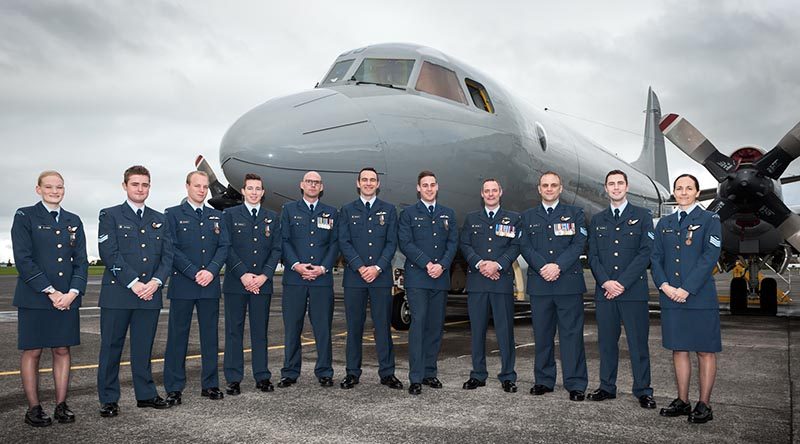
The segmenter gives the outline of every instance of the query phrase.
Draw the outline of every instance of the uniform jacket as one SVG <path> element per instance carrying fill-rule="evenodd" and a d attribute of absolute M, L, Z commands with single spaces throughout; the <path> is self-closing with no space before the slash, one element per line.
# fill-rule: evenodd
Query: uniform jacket
<path fill-rule="evenodd" d="M 98 243 L 100 256 L 106 268 L 103 276 L 99 302 L 101 308 L 128 309 L 160 309 L 162 305 L 162 292 L 160 287 L 149 302 L 142 300 L 127 286 L 137 277 L 141 283 L 148 283 L 153 277 L 166 284 L 171 271 L 173 259 L 173 248 L 165 215 L 146 206 L 141 219 L 136 215 L 126 201 L 120 205 L 100 210 Z"/>
<path fill-rule="evenodd" d="M 402 211 L 399 218 L 398 239 L 400 251 L 406 256 L 404 268 L 405 278 L 404 287 L 409 288 L 418 288 L 440 290 L 450 290 L 450 266 L 458 249 L 458 229 L 454 211 L 437 203 L 432 217 L 427 208 L 420 200 L 415 205 L 407 207 Z M 441 264 L 444 268 L 443 274 L 437 280 L 428 276 L 426 267 L 429 262 Z"/>
<path fill-rule="evenodd" d="M 616 221 L 610 208 L 595 215 L 592 219 L 589 231 L 589 260 L 591 269 L 597 284 L 595 290 L 596 299 L 605 299 L 605 291 L 600 285 L 609 280 L 616 280 L 625 288 L 624 292 L 615 299 L 621 301 L 646 301 L 650 298 L 646 271 L 649 264 L 654 236 L 651 211 L 628 203 Z"/>
<path fill-rule="evenodd" d="M 300 200 L 284 204 L 281 214 L 281 226 L 283 262 L 285 269 L 283 279 L 283 285 L 324 286 L 333 286 L 332 270 L 338 258 L 339 253 L 338 240 L 338 214 L 336 209 L 317 200 L 312 214 L 304 200 Z M 292 265 L 299 262 L 322 266 L 326 269 L 326 273 L 311 281 L 303 280 L 300 274 L 291 269 Z"/>
<path fill-rule="evenodd" d="M 261 206 L 255 219 L 244 204 L 229 208 L 224 211 L 225 224 L 230 232 L 231 243 L 226 263 L 226 277 L 223 283 L 223 289 L 224 293 L 248 294 L 241 282 L 241 276 L 248 272 L 258 275 L 265 274 L 268 278 L 260 289 L 259 294 L 272 294 L 274 273 L 281 254 L 281 241 L 280 222 L 277 213 Z"/>
<path fill-rule="evenodd" d="M 206 299 L 219 298 L 221 290 L 219 274 L 226 260 L 230 243 L 230 234 L 223 218 L 222 212 L 208 206 L 203 206 L 202 216 L 198 216 L 195 210 L 187 201 L 182 204 L 165 210 L 171 239 L 174 247 L 174 258 L 172 266 L 172 274 L 167 297 L 171 299 Z M 204 269 L 215 275 L 213 281 L 203 288 L 194 281 L 196 273 Z"/>
<path fill-rule="evenodd" d="M 522 235 L 520 239 L 520 248 L 523 257 L 529 265 L 528 269 L 527 292 L 532 298 L 538 295 L 583 294 L 586 290 L 580 258 L 585 246 L 587 235 L 583 210 L 574 206 L 558 203 L 550 216 L 540 203 L 522 213 Z M 557 263 L 560 269 L 560 276 L 555 282 L 547 282 L 539 275 L 538 270 L 548 263 Z"/>
<path fill-rule="evenodd" d="M 397 237 L 398 225 L 397 214 L 395 206 L 376 198 L 368 212 L 360 198 L 342 207 L 339 216 L 339 245 L 346 262 L 343 281 L 343 287 L 393 287 L 392 269 L 391 265 L 397 246 Z M 358 271 L 361 266 L 374 266 L 380 267 L 381 271 L 375 280 L 369 284 L 362 279 Z"/>
<path fill-rule="evenodd" d="M 56 309 L 47 295 L 41 291 L 51 286 L 58 291 L 66 293 L 71 289 L 79 290 L 79 295 L 72 303 L 70 308 L 75 309 L 81 305 L 81 296 L 86 290 L 88 269 L 85 234 L 82 222 L 78 216 L 63 209 L 60 210 L 59 221 L 55 221 L 44 205 L 40 202 L 33 206 L 21 208 L 16 211 L 11 231 L 12 244 L 14 259 L 19 275 L 12 305 L 19 307 L 41 309 Z"/>
<path fill-rule="evenodd" d="M 519 255 L 519 243 L 518 239 L 520 218 L 519 213 L 504 210 L 501 206 L 491 221 L 484 209 L 468 214 L 464 222 L 459 240 L 462 253 L 468 263 L 467 288 L 468 292 L 484 292 L 507 293 L 513 292 L 514 275 L 513 270 L 513 265 Z M 499 280 L 495 281 L 483 276 L 476 266 L 482 260 L 497 261 L 502 268 Z"/>
<path fill-rule="evenodd" d="M 662 308 L 719 309 L 716 288 L 712 273 L 720 254 L 721 236 L 721 224 L 718 214 L 704 210 L 698 206 L 679 224 L 678 220 L 679 212 L 663 218 L 657 224 L 651 262 L 652 275 L 655 285 L 659 287 L 666 282 L 676 288 L 683 288 L 690 294 L 685 303 L 676 303 L 660 292 L 660 303 Z M 690 232 L 692 238 L 687 241 Z"/>

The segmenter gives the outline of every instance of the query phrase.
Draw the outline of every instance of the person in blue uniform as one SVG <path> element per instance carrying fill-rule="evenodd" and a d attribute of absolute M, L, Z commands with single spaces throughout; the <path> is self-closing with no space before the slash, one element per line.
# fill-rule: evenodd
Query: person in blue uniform
<path fill-rule="evenodd" d="M 718 215 L 700 208 L 697 203 L 700 192 L 698 180 L 690 174 L 682 174 L 673 183 L 673 194 L 678 204 L 678 211 L 660 220 L 656 227 L 654 244 L 651 260 L 651 271 L 654 282 L 660 292 L 662 336 L 663 346 L 673 351 L 673 361 L 677 385 L 678 397 L 666 408 L 661 409 L 660 415 L 670 417 L 688 415 L 688 422 L 703 423 L 713 419 L 710 398 L 716 375 L 716 353 L 722 350 L 719 310 L 716 288 L 712 273 L 720 255 L 721 235 L 721 223 Z M 691 364 L 689 354 L 693 350 L 698 356 L 699 400 L 692 411 L 688 396 L 691 373 Z"/>
<path fill-rule="evenodd" d="M 467 215 L 462 228 L 460 238 L 460 247 L 468 265 L 467 281 L 468 303 L 471 331 L 472 370 L 469 379 L 462 385 L 463 389 L 472 390 L 485 385 L 488 374 L 486 365 L 485 346 L 489 311 L 491 307 L 501 359 L 501 369 L 498 377 L 505 392 L 513 393 L 517 391 L 515 365 L 514 316 L 514 278 L 513 265 L 519 255 L 518 231 L 520 218 L 518 213 L 500 208 L 500 201 L 503 191 L 498 180 L 491 178 L 483 180 L 481 194 L 485 208 Z"/>
<path fill-rule="evenodd" d="M 278 387 L 285 388 L 295 384 L 300 374 L 302 360 L 300 338 L 307 308 L 314 335 L 317 352 L 317 359 L 314 372 L 321 386 L 329 388 L 333 384 L 331 327 L 334 301 L 332 270 L 338 258 L 338 218 L 336 209 L 319 201 L 324 187 L 321 176 L 316 171 L 308 171 L 300 183 L 302 194 L 301 200 L 284 204 L 281 215 L 282 256 L 285 269 L 282 281 L 283 285 L 282 309 L 285 333 L 285 358 Z"/>
<path fill-rule="evenodd" d="M 243 204 L 226 209 L 224 213 L 226 227 L 230 230 L 231 243 L 226 263 L 226 276 L 223 281 L 225 328 L 224 372 L 227 383 L 226 394 L 237 395 L 241 392 L 240 383 L 244 375 L 243 337 L 245 318 L 249 312 L 252 365 L 253 376 L 256 382 L 256 388 L 264 392 L 274 391 L 268 363 L 268 351 L 267 338 L 274 273 L 281 254 L 280 221 L 276 212 L 260 206 L 265 190 L 261 177 L 255 174 L 247 173 L 241 191 L 245 199 Z"/>
<path fill-rule="evenodd" d="M 380 185 L 379 177 L 375 168 L 361 168 L 356 183 L 360 198 L 342 207 L 339 216 L 339 245 L 345 260 L 344 281 L 344 297 L 347 325 L 346 364 L 346 375 L 339 385 L 343 389 L 351 389 L 359 382 L 362 371 L 362 341 L 368 301 L 373 322 L 375 345 L 379 363 L 380 383 L 394 389 L 402 389 L 403 385 L 395 376 L 395 359 L 391 334 L 392 296 L 393 279 L 391 263 L 397 247 L 397 215 L 395 206 L 377 198 Z"/>
<path fill-rule="evenodd" d="M 204 204 L 209 188 L 208 174 L 201 171 L 191 171 L 186 178 L 187 199 L 183 204 L 165 210 L 174 251 L 173 269 L 167 296 L 170 301 L 168 332 L 164 365 L 164 383 L 167 394 L 167 402 L 171 405 L 182 404 L 182 393 L 186 384 L 185 364 L 193 311 L 197 311 L 201 353 L 201 396 L 214 400 L 225 397 L 219 387 L 218 364 L 218 339 L 219 305 L 221 290 L 219 273 L 225 263 L 230 245 L 229 233 L 221 212 Z"/>
<path fill-rule="evenodd" d="M 97 378 L 98 395 L 101 405 L 100 416 L 113 417 L 119 414 L 118 400 L 120 396 L 119 366 L 127 332 L 130 326 L 130 361 L 137 407 L 163 409 L 170 406 L 159 396 L 153 379 L 150 359 L 162 303 L 162 287 L 170 274 L 173 258 L 172 242 L 164 215 L 145 205 L 150 189 L 150 173 L 145 167 L 138 165 L 127 168 L 122 185 L 127 195 L 126 201 L 119 205 L 101 210 L 99 216 L 98 243 L 100 257 L 105 267 L 99 299 L 101 340 Z"/>
<path fill-rule="evenodd" d="M 80 345 L 79 308 L 87 283 L 88 267 L 85 236 L 82 221 L 77 215 L 64 210 L 61 206 L 65 191 L 63 176 L 55 171 L 44 171 L 39 175 L 35 190 L 42 200 L 35 205 L 18 209 L 15 214 L 11 231 L 12 249 L 16 266 L 19 274 L 12 304 L 18 308 L 18 347 L 21 351 L 20 373 L 28 405 L 24 421 L 34 427 L 50 426 L 53 421 L 44 411 L 39 402 L 39 363 L 43 348 L 51 348 L 53 363 L 53 373 L 57 404 L 53 416 L 59 423 L 75 422 L 75 416 L 66 403 L 70 374 L 70 346 Z"/>
<path fill-rule="evenodd" d="M 534 372 L 535 382 L 530 394 L 541 395 L 553 391 L 557 372 L 554 354 L 554 343 L 556 328 L 558 329 L 563 381 L 564 388 L 569 392 L 569 400 L 584 401 L 588 380 L 583 337 L 583 294 L 586 290 L 580 256 L 583 252 L 587 236 L 583 210 L 560 202 L 560 196 L 563 189 L 560 176 L 556 172 L 548 171 L 540 176 L 538 190 L 541 197 L 541 204 L 527 210 L 522 215 L 521 254 L 528 264 L 527 292 L 531 303 L 534 338 L 536 343 Z"/>
<path fill-rule="evenodd" d="M 404 266 L 406 294 L 411 314 L 411 322 L 409 334 L 409 394 L 420 395 L 423 384 L 437 389 L 443 386 L 438 377 L 437 361 L 442 338 L 448 292 L 450 288 L 450 267 L 458 248 L 458 229 L 454 211 L 437 202 L 438 184 L 435 174 L 430 171 L 423 171 L 418 174 L 417 189 L 420 200 L 414 205 L 406 207 L 400 215 L 398 234 L 399 248 L 406 257 Z"/>
<path fill-rule="evenodd" d="M 650 365 L 648 341 L 649 335 L 649 312 L 648 308 L 649 292 L 647 273 L 654 235 L 652 221 L 652 213 L 648 210 L 629 203 L 627 199 L 628 185 L 627 174 L 620 170 L 613 170 L 606 174 L 604 187 L 610 201 L 609 208 L 595 215 L 592 219 L 589 230 L 589 263 L 596 282 L 595 297 L 598 334 L 598 346 L 600 353 L 600 387 L 587 396 L 590 401 L 602 401 L 616 398 L 616 384 L 619 356 L 618 342 L 621 334 L 621 325 L 625 326 L 633 378 L 632 392 L 642 408 L 652 409 L 656 407 L 651 386 Z"/>

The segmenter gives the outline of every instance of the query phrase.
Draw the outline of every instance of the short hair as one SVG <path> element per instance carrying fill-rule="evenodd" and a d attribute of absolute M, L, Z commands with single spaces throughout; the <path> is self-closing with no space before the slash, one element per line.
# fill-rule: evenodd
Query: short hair
<path fill-rule="evenodd" d="M 628 179 L 627 175 L 624 171 L 617 169 L 608 172 L 605 178 L 605 179 L 606 184 L 608 182 L 608 178 L 612 175 L 622 175 L 624 178 L 626 184 L 628 184 Z"/>
<path fill-rule="evenodd" d="M 262 189 L 264 187 L 263 183 L 263 179 L 258 175 L 254 173 L 247 173 L 244 178 L 243 184 L 242 187 L 243 189 L 246 185 L 247 181 L 254 180 L 260 181 Z"/>
<path fill-rule="evenodd" d="M 674 191 L 677 181 L 681 178 L 688 177 L 692 179 L 697 190 L 699 191 L 700 189 L 699 182 L 697 178 L 693 175 L 691 174 L 686 173 L 682 174 L 677 177 L 676 178 L 673 183 L 673 189 Z"/>
<path fill-rule="evenodd" d="M 64 179 L 62 175 L 58 172 L 54 170 L 45 170 L 40 173 L 37 180 L 37 185 L 41 186 L 42 184 L 42 180 L 46 177 L 52 176 L 56 176 L 60 178 L 63 183 Z"/>
<path fill-rule="evenodd" d="M 419 173 L 418 178 L 417 184 L 419 185 L 420 184 L 422 179 L 426 177 L 432 177 L 436 180 L 436 176 L 433 172 L 426 170 L 424 170 Z"/>
<path fill-rule="evenodd" d="M 484 185 L 488 182 L 495 182 L 497 183 L 499 188 L 502 190 L 502 186 L 500 182 L 495 178 L 487 178 L 483 180 L 481 190 L 483 190 L 483 185 Z"/>
<path fill-rule="evenodd" d="M 539 178 L 538 184 L 541 184 L 542 178 L 547 175 L 553 175 L 557 177 L 559 181 L 560 182 L 558 183 L 563 185 L 561 177 L 557 172 L 550 170 L 549 170 L 542 173 Z"/>
<path fill-rule="evenodd" d="M 377 177 L 379 181 L 379 175 L 375 168 L 371 167 L 365 167 L 361 169 L 358 174 L 358 178 L 360 181 L 361 175 L 364 171 L 370 171 L 376 174 L 376 178 Z"/>
<path fill-rule="evenodd" d="M 209 176 L 205 171 L 196 170 L 188 173 L 186 177 L 186 185 L 190 184 L 191 178 L 195 175 L 200 175 L 206 177 L 208 180 Z"/>
<path fill-rule="evenodd" d="M 141 175 L 145 176 L 149 179 L 151 178 L 149 170 L 145 167 L 141 165 L 134 165 L 125 170 L 124 175 L 124 183 L 128 184 L 127 183 L 131 175 Z"/>

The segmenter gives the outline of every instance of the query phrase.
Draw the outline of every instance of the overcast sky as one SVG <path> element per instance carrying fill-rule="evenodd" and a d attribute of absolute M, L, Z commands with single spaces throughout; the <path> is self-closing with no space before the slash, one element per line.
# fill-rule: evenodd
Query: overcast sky
<path fill-rule="evenodd" d="M 127 1 L 49 1 L 3 0 L 0 4 L 0 114 L 2 198 L 0 202 L 0 262 L 11 258 L 10 229 L 14 209 L 36 203 L 35 178 L 44 169 L 58 169 L 65 176 L 67 190 L 63 207 L 80 215 L 86 225 L 90 255 L 96 255 L 97 215 L 100 208 L 123 202 L 122 171 L 131 164 L 146 164 L 154 177 L 149 205 L 161 210 L 184 197 L 183 180 L 197 154 L 204 154 L 219 173 L 218 149 L 223 134 L 242 113 L 271 98 L 310 88 L 323 77 L 337 54 L 373 43 L 408 42 L 432 46 L 481 70 L 536 106 L 642 134 L 647 86 L 658 93 L 664 113 L 676 112 L 685 116 L 725 153 L 745 144 L 771 148 L 800 118 L 800 59 L 795 50 L 800 37 L 800 9 L 795 1 L 579 1 L 565 2 L 407 1 L 403 2 Z M 637 158 L 643 137 L 559 114 L 562 120 L 628 160 Z M 668 143 L 671 176 L 687 171 L 701 175 L 702 187 L 714 186 L 713 179 Z M 789 203 L 800 204 L 800 186 L 783 188 Z M 799 161 L 786 173 L 799 173 Z"/>

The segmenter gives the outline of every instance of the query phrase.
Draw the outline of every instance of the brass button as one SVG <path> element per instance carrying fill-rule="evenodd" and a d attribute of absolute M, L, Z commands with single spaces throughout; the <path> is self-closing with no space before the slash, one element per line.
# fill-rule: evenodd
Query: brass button
<path fill-rule="evenodd" d="M 146 276 L 146 273 L 142 273 L 141 276 L 144 277 Z"/>
<path fill-rule="evenodd" d="M 57 248 L 60 248 L 58 249 L 62 248 L 62 244 L 57 244 Z"/>
<path fill-rule="evenodd" d="M 619 256 L 619 253 L 618 252 L 614 252 L 613 255 L 615 256 Z"/>
<path fill-rule="evenodd" d="M 146 244 L 142 243 L 141 246 L 143 248 L 147 247 L 146 246 Z"/>
<path fill-rule="evenodd" d="M 314 246 L 314 243 L 310 243 L 309 246 L 312 247 Z"/>
<path fill-rule="evenodd" d="M 619 240 L 614 240 L 615 245 L 616 244 L 619 244 Z"/>
<path fill-rule="evenodd" d="M 680 276 L 679 272 L 675 272 L 675 276 Z"/>
<path fill-rule="evenodd" d="M 311 256 L 310 259 L 313 260 L 314 258 L 314 256 Z"/>
<path fill-rule="evenodd" d="M 64 259 L 60 257 L 58 258 L 57 259 L 58 262 L 62 262 L 63 260 Z"/>
<path fill-rule="evenodd" d="M 146 230 L 142 229 L 139 231 L 143 234 L 146 232 L 144 231 Z M 125 236 L 127 237 L 127 233 Z"/>
<path fill-rule="evenodd" d="M 614 268 L 614 270 L 618 270 L 619 268 L 619 267 L 615 265 Z"/>
<path fill-rule="evenodd" d="M 254 250 L 253 253 L 256 254 L 257 254 L 257 250 Z"/>
<path fill-rule="evenodd" d="M 370 229 L 368 229 L 368 233 L 372 233 L 372 230 Z"/>
<path fill-rule="evenodd" d="M 680 261 L 680 260 L 676 258 L 675 261 L 677 263 L 681 262 Z"/>
<path fill-rule="evenodd" d="M 371 260 L 374 258 L 371 256 L 369 256 L 368 259 Z"/>
<path fill-rule="evenodd" d="M 201 235 L 201 240 L 206 238 L 205 237 L 204 235 Z"/>
<path fill-rule="evenodd" d="M 199 225 L 202 226 L 203 226 L 203 222 L 200 222 Z"/>
<path fill-rule="evenodd" d="M 438 233 L 433 233 L 433 236 L 436 236 L 437 234 Z"/>
<path fill-rule="evenodd" d="M 58 276 L 62 276 L 65 274 L 62 272 L 58 272 Z"/>
<path fill-rule="evenodd" d="M 312 230 L 310 233 L 312 235 L 316 233 Z"/>
<path fill-rule="evenodd" d="M 55 233 L 56 235 L 60 235 L 61 231 L 60 230 L 56 230 Z"/>
<path fill-rule="evenodd" d="M 207 250 L 203 249 L 202 248 L 201 253 L 205 253 L 206 251 Z"/>
<path fill-rule="evenodd" d="M 549 250 L 549 254 L 553 254 L 553 250 Z"/>
<path fill-rule="evenodd" d="M 369 241 L 368 246 L 372 246 L 373 244 L 374 243 L 370 242 Z"/>
<path fill-rule="evenodd" d="M 147 262 L 147 257 L 145 257 L 141 260 L 144 262 Z"/>
<path fill-rule="evenodd" d="M 492 238 L 490 237 L 489 236 L 488 241 L 492 241 Z"/>
<path fill-rule="evenodd" d="M 490 253 L 492 252 L 492 249 L 487 249 L 487 252 Z"/>
<path fill-rule="evenodd" d="M 620 227 L 616 227 L 615 229 L 616 231 L 620 231 Z"/>
<path fill-rule="evenodd" d="M 257 238 L 253 238 L 253 241 L 256 242 L 257 242 L 258 239 Z"/>

